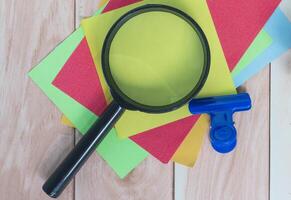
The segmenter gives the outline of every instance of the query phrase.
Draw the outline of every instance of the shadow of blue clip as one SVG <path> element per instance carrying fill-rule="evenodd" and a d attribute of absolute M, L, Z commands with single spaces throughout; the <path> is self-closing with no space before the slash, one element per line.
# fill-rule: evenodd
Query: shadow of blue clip
<path fill-rule="evenodd" d="M 214 149 L 218 152 L 223 153 L 227 153 L 231 151 L 235 148 L 237 141 L 237 132 L 234 126 L 233 115 L 235 112 L 244 111 L 251 109 L 251 99 L 248 93 L 241 93 L 240 94 L 234 95 L 223 96 L 195 99 L 191 100 L 189 104 L 189 109 L 192 114 L 199 114 L 206 113 L 210 115 L 211 124 L 210 127 L 210 131 L 209 135 L 210 141 Z"/>

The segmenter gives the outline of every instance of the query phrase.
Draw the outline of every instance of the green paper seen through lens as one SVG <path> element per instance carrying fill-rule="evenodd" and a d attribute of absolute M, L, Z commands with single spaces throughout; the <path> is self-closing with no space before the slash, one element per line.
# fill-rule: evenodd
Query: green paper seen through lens
<path fill-rule="evenodd" d="M 199 82 L 204 71 L 205 63 L 205 53 L 201 39 L 195 29 L 186 21 L 182 18 L 170 12 L 156 11 L 145 12 L 131 18 L 122 25 L 116 33 L 111 43 L 109 55 L 109 64 L 112 77 L 116 85 L 122 93 L 133 101 L 143 105 L 156 107 L 157 106 L 166 106 L 179 101 L 187 96 Z"/>

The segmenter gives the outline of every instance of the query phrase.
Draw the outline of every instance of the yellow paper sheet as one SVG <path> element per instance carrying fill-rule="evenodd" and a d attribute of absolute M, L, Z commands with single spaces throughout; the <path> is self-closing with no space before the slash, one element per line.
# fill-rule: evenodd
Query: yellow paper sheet
<path fill-rule="evenodd" d="M 75 128 L 74 124 L 64 115 L 62 115 L 61 119 L 61 123 L 69 127 Z"/>
<path fill-rule="evenodd" d="M 101 8 L 102 7 L 109 2 L 107 1 L 109 0 L 101 0 L 98 5 L 97 8 Z"/>
<path fill-rule="evenodd" d="M 103 76 L 101 65 L 101 51 L 106 34 L 114 22 L 122 15 L 131 9 L 149 3 L 160 3 L 172 6 L 182 10 L 192 16 L 201 27 L 205 33 L 209 43 L 211 51 L 211 67 L 209 75 L 204 87 L 200 92 L 199 97 L 212 96 L 234 93 L 235 89 L 232 81 L 231 76 L 224 57 L 215 28 L 210 15 L 206 2 L 203 0 L 192 1 L 194 0 L 181 0 L 177 1 L 163 0 L 145 0 L 145 1 L 119 9 L 113 12 L 106 13 L 98 16 L 83 20 L 81 24 L 83 28 L 90 47 L 91 52 L 98 72 L 105 95 L 108 101 L 112 99 L 107 85 Z M 126 111 L 120 120 L 116 125 L 116 129 L 120 137 L 124 138 L 165 124 L 190 115 L 187 105 L 173 112 L 162 114 L 150 114 L 133 111 Z M 204 124 L 208 127 L 208 122 Z M 200 131 L 195 129 L 192 131 Z"/>
<path fill-rule="evenodd" d="M 104 39 L 109 29 L 116 20 L 123 14 L 130 9 L 143 4 L 144 3 L 139 3 L 119 9 L 113 12 L 106 13 L 100 16 L 102 17 L 93 17 L 87 20 L 82 20 L 82 26 L 84 29 L 86 37 L 88 41 L 93 58 L 101 81 L 102 87 L 105 93 L 108 102 L 110 101 L 111 97 L 107 86 L 104 79 L 101 67 L 101 51 Z M 170 113 L 160 114 L 151 114 L 133 111 L 126 111 L 118 122 L 115 127 L 120 137 L 124 138 L 150 129 L 185 117 L 190 115 L 187 106 L 183 107 Z M 93 27 L 100 27 L 97 29 Z"/>
<path fill-rule="evenodd" d="M 201 147 L 203 143 L 205 135 L 207 135 L 209 131 L 209 119 L 208 115 L 202 115 L 186 137 L 183 142 L 173 156 L 171 160 L 178 163 L 185 165 L 189 167 L 193 167 L 199 155 Z"/>

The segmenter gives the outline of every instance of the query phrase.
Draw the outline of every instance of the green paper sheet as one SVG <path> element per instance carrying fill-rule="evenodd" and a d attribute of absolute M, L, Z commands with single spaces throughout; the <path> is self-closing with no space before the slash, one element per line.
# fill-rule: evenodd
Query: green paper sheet
<path fill-rule="evenodd" d="M 71 98 L 55 87 L 51 84 L 65 63 L 84 37 L 83 29 L 79 28 L 60 44 L 28 74 L 31 78 L 43 91 L 51 100 L 68 118 L 83 135 L 95 121 L 97 118 L 93 113 Z M 142 161 L 148 156 L 148 153 L 132 141 L 128 139 L 124 139 L 122 140 L 118 138 L 114 129 L 106 136 L 106 137 L 96 150 L 109 165 L 110 165 L 120 178 L 123 178 Z M 101 13 L 103 9 L 99 9 L 97 14 Z"/>
<path fill-rule="evenodd" d="M 246 67 L 259 55 L 268 47 L 270 46 L 272 42 L 272 38 L 268 35 L 268 33 L 263 30 L 261 30 L 261 31 L 257 36 L 238 63 L 232 72 L 232 77 L 238 76 L 240 72 Z"/>

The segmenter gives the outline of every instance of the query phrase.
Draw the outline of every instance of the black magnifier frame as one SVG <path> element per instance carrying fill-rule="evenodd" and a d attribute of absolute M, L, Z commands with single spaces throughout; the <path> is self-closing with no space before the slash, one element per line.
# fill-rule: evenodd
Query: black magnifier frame
<path fill-rule="evenodd" d="M 118 103 L 123 107 L 127 109 L 140 111 L 150 113 L 160 113 L 169 112 L 178 108 L 184 105 L 197 95 L 204 85 L 207 79 L 209 73 L 210 65 L 210 50 L 208 42 L 204 33 L 201 28 L 194 19 L 182 11 L 173 7 L 168 6 L 159 4 L 148 4 L 134 9 L 130 11 L 124 15 L 112 26 L 107 35 L 104 42 L 102 52 L 102 67 L 104 76 L 109 87 L 114 100 Z M 125 94 L 122 91 L 115 82 L 111 72 L 110 65 L 110 50 L 112 42 L 121 27 L 131 19 L 141 14 L 150 12 L 165 12 L 173 14 L 179 17 L 189 24 L 195 31 L 199 38 L 203 48 L 204 54 L 204 64 L 200 78 L 193 89 L 184 97 L 178 101 L 168 105 L 158 106 L 151 106 L 139 103 L 130 98 Z"/>
<path fill-rule="evenodd" d="M 150 113 L 156 113 L 169 112 L 182 106 L 195 97 L 202 88 L 208 76 L 210 65 L 210 49 L 206 38 L 202 30 L 196 22 L 189 16 L 180 10 L 169 6 L 157 4 L 150 4 L 133 9 L 123 15 L 112 27 L 108 33 L 104 42 L 102 52 L 102 67 L 105 78 L 111 90 L 113 100 L 101 116 L 92 126 L 57 168 L 44 184 L 42 188 L 50 197 L 56 198 L 59 196 L 90 156 L 96 149 L 100 143 L 125 111 L 125 109 L 137 110 Z M 166 12 L 174 14 L 184 20 L 193 27 L 200 39 L 204 53 L 204 67 L 200 79 L 190 93 L 180 100 L 171 104 L 163 106 L 150 106 L 141 104 L 127 97 L 119 88 L 112 76 L 109 63 L 110 46 L 118 30 L 128 21 L 132 18 L 140 14 L 148 12 Z"/>

